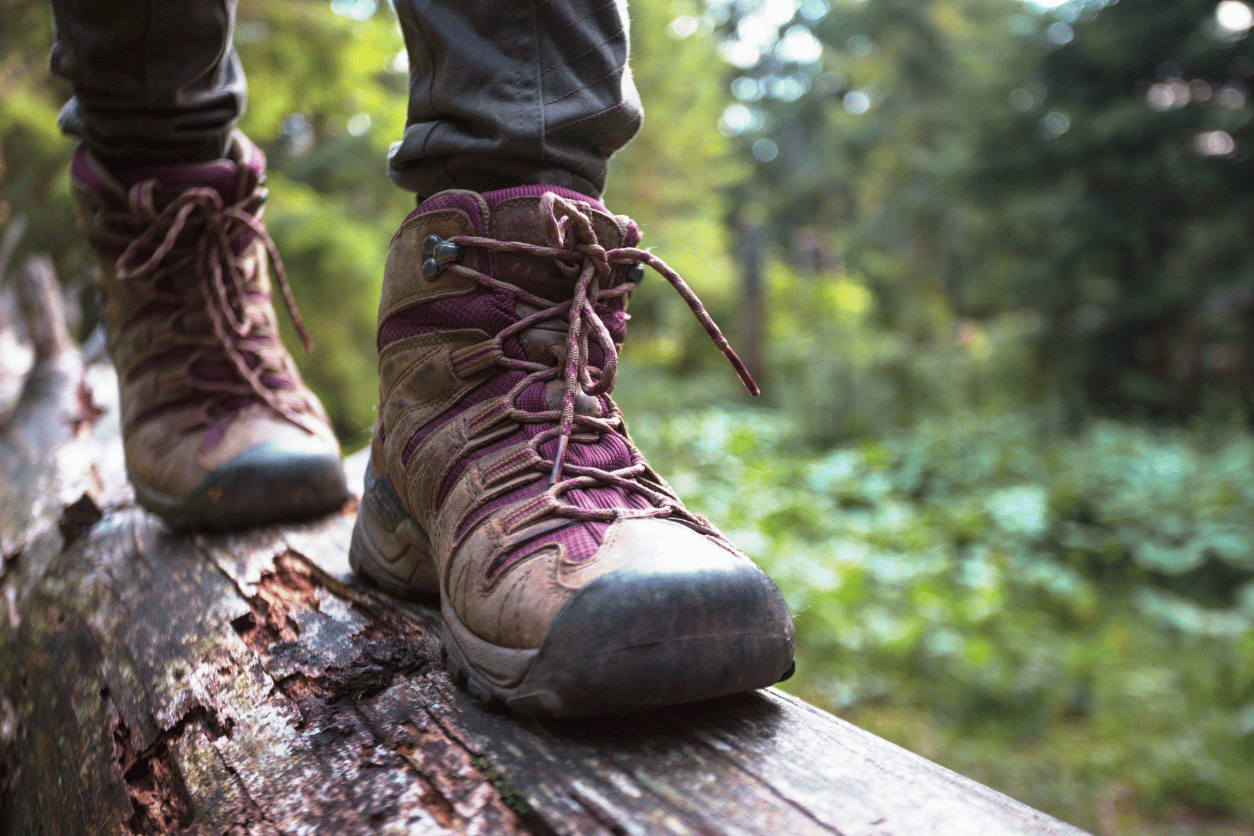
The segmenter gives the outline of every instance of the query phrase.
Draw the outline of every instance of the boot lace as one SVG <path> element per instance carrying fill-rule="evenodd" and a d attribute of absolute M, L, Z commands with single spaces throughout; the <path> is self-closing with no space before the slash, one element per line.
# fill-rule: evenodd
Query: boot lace
<path fill-rule="evenodd" d="M 512 406 L 503 417 L 516 422 L 556 424 L 532 438 L 529 445 L 538 454 L 540 446 L 556 437 L 557 443 L 546 492 L 511 515 L 505 524 L 513 529 L 552 512 L 571 519 L 608 522 L 628 516 L 683 517 L 700 530 L 715 534 L 707 520 L 686 510 L 663 483 L 645 484 L 651 469 L 633 444 L 628 444 L 632 464 L 614 471 L 566 462 L 568 446 L 577 427 L 597 435 L 613 431 L 627 437 L 623 416 L 610 400 L 612 415 L 604 417 L 576 413 L 577 394 L 581 391 L 592 397 L 611 392 L 617 368 L 617 347 L 598 309 L 605 309 L 605 302 L 627 295 L 638 286 L 638 281 L 612 279 L 615 266 L 641 264 L 656 270 L 677 291 L 753 396 L 761 390 L 694 292 L 675 271 L 652 253 L 633 247 L 605 248 L 597 238 L 588 203 L 572 201 L 550 192 L 541 197 L 540 210 L 547 240 L 543 245 L 462 235 L 446 239 L 459 247 L 552 258 L 564 274 L 576 279 L 571 301 L 555 303 L 459 263 L 447 263 L 443 268 L 492 289 L 508 292 L 536 311 L 504 329 L 476 353 L 505 368 L 530 372 L 513 387 L 506 400 L 511 406 L 525 388 L 561 377 L 565 385 L 560 411 L 531 412 Z M 508 357 L 503 352 L 504 341 L 542 322 L 561 318 L 567 322 L 565 349 L 556 366 Z M 640 510 L 588 509 L 560 501 L 560 497 L 573 489 L 613 486 L 643 496 L 653 508 Z M 603 358 L 599 369 L 589 363 L 589 346 L 594 340 Z"/>
<path fill-rule="evenodd" d="M 116 263 L 115 274 L 120 283 L 146 284 L 153 301 L 165 303 L 178 310 L 171 318 L 176 323 L 188 312 L 202 307 L 212 326 L 212 334 L 180 334 L 180 341 L 198 346 L 186 367 L 189 384 L 199 391 L 220 396 L 223 403 L 236 405 L 256 399 L 283 418 L 308 429 L 306 401 L 297 388 L 286 389 L 267 384 L 267 377 L 291 378 L 284 366 L 285 353 L 264 310 L 267 306 L 249 298 L 250 271 L 246 256 L 237 253 L 237 241 L 249 233 L 261 242 L 274 269 L 273 276 L 292 321 L 306 351 L 314 347 L 300 317 L 277 248 L 257 216 L 266 193 L 259 188 L 234 204 L 227 204 L 217 190 L 206 187 L 190 187 L 158 209 L 155 197 L 156 180 L 138 183 L 128 191 L 126 212 L 111 217 L 109 226 L 127 245 Z M 215 360 L 225 355 L 236 378 L 195 375 L 196 358 Z M 188 292 L 183 282 L 166 281 L 191 271 L 199 295 Z M 189 228 L 195 229 L 194 243 L 179 238 Z"/>

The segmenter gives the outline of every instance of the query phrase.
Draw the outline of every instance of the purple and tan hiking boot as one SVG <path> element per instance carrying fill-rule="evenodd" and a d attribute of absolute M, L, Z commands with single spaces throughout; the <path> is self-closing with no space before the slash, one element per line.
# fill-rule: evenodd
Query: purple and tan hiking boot
<path fill-rule="evenodd" d="M 263 153 L 237 132 L 227 159 L 191 165 L 165 166 L 112 175 L 83 147 L 71 165 L 72 186 L 86 233 L 101 266 L 102 317 L 120 385 L 123 441 L 128 472 L 140 504 L 163 518 L 173 530 L 234 528 L 319 515 L 340 506 L 348 496 L 337 444 L 318 399 L 306 388 L 280 339 L 270 296 L 269 262 L 275 263 L 277 282 L 303 340 L 308 344 L 273 245 L 261 224 Z"/>
<path fill-rule="evenodd" d="M 474 695 L 529 715 L 570 716 L 619 713 L 731 694 L 773 684 L 791 672 L 794 632 L 788 609 L 772 582 L 703 518 L 687 510 L 631 443 L 620 412 L 609 396 L 626 322 L 626 299 L 647 264 L 670 280 L 753 387 L 701 305 L 678 276 L 653 255 L 636 248 L 640 233 L 630 219 L 611 215 L 596 201 L 559 188 L 532 186 L 485 194 L 452 190 L 430 198 L 399 228 L 388 257 L 379 316 L 380 403 L 365 491 L 350 550 L 352 566 L 395 595 L 440 594 L 446 664 Z"/>

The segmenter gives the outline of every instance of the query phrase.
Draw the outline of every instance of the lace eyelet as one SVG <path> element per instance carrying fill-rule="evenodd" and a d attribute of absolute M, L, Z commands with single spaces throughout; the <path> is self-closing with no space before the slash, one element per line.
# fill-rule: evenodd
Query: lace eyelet
<path fill-rule="evenodd" d="M 460 262 L 463 256 L 462 248 L 458 245 L 447 241 L 436 235 L 432 234 L 424 239 L 422 247 L 422 272 L 425 278 L 432 279 L 450 262 Z"/>

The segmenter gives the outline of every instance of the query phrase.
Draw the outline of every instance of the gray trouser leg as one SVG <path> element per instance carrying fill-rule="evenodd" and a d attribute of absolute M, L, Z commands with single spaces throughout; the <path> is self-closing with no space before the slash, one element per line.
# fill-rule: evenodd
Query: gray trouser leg
<path fill-rule="evenodd" d="M 393 181 L 424 196 L 452 187 L 483 191 L 529 183 L 560 185 L 597 197 L 603 189 L 608 160 L 639 128 L 642 110 L 627 67 L 628 37 L 624 0 L 395 0 L 410 59 L 410 96 L 406 131 L 389 156 Z M 245 100 L 245 81 L 230 42 L 236 0 L 118 0 L 52 0 L 59 38 L 52 55 L 52 70 L 71 81 L 75 95 L 61 115 L 62 128 L 81 138 L 99 156 L 117 166 L 196 161 L 220 156 Z"/>
<path fill-rule="evenodd" d="M 532 182 L 563 186 L 597 197 L 604 187 L 608 159 L 637 132 L 643 115 L 627 65 L 628 43 L 627 18 L 623 0 L 395 0 L 410 60 L 410 96 L 405 136 L 390 152 L 390 172 L 394 181 L 424 197 L 448 187 L 484 191 Z"/>
<path fill-rule="evenodd" d="M 84 0 L 51 0 L 58 33 L 50 61 L 53 72 L 71 81 L 75 95 L 61 113 L 60 124 L 67 133 L 80 137 L 97 156 L 117 167 L 201 161 L 222 156 L 229 133 L 245 103 L 245 80 L 231 45 L 235 0 L 156 0 L 152 2 Z"/>

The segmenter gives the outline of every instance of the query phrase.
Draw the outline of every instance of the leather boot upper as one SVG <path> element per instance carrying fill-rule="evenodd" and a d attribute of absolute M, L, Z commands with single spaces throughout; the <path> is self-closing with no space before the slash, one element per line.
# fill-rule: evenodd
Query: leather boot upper
<path fill-rule="evenodd" d="M 631 443 L 621 414 L 610 396 L 618 351 L 625 335 L 627 297 L 637 283 L 638 264 L 660 262 L 635 246 L 640 238 L 635 224 L 581 195 L 554 188 L 524 187 L 497 193 L 446 192 L 429 199 L 399 228 L 389 253 L 379 314 L 380 405 L 372 452 L 373 474 L 386 478 L 415 524 L 430 538 L 434 572 L 422 574 L 422 586 L 438 579 L 439 591 L 464 625 L 484 640 L 503 647 L 533 648 L 540 644 L 559 609 L 593 580 L 641 558 L 673 555 L 676 567 L 710 553 L 748 563 L 705 519 L 687 510 Z"/>
<path fill-rule="evenodd" d="M 270 262 L 278 263 L 262 221 L 264 155 L 239 133 L 234 134 L 228 159 L 195 165 L 155 168 L 114 176 L 81 147 L 71 168 L 72 184 L 84 229 L 100 263 L 102 317 L 121 390 L 122 426 L 128 471 L 142 498 L 175 503 L 204 483 L 208 476 L 261 444 L 288 457 L 308 456 L 338 460 L 338 446 L 320 404 L 304 385 L 280 339 L 271 300 Z M 290 307 L 291 293 L 280 283 Z"/>

